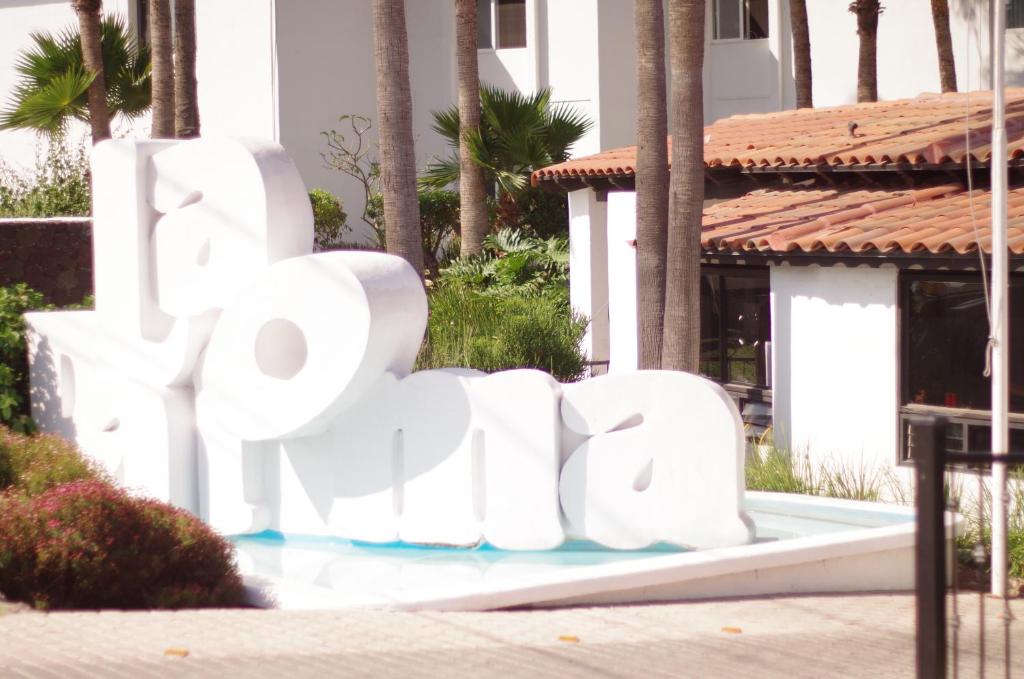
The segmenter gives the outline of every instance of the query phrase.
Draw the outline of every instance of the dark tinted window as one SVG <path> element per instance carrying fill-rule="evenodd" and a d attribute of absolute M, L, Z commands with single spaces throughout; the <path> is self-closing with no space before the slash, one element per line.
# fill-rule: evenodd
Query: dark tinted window
<path fill-rule="evenodd" d="M 768 269 L 735 270 L 706 268 L 702 274 L 701 291 L 701 345 L 700 370 L 702 374 L 716 380 L 759 386 L 769 385 L 768 350 L 770 339 L 770 289 Z"/>
<path fill-rule="evenodd" d="M 987 411 L 991 406 L 990 380 L 984 376 L 986 346 L 989 330 L 983 287 L 979 277 L 908 276 L 903 279 L 902 288 L 904 346 L 903 357 L 904 367 L 903 402 Z M 1024 412 L 1024 352 L 1019 349 L 1010 351 L 1010 407 L 1014 412 Z M 1023 338 L 1024 332 L 1024 280 L 1015 278 L 1011 280 L 1010 311 L 1010 338 Z"/>
<path fill-rule="evenodd" d="M 1020 28 L 1024 27 L 1024 0 L 1006 0 L 1006 28 Z"/>

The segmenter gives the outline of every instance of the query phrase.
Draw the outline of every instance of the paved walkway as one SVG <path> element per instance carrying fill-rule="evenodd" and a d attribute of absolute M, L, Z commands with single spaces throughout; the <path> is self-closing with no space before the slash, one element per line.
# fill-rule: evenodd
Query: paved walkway
<path fill-rule="evenodd" d="M 911 677 L 914 671 L 913 600 L 909 595 L 870 595 L 771 598 L 657 605 L 479 613 L 302 612 L 231 610 L 173 612 L 9 613 L 0 617 L 0 677 L 253 677 L 491 677 L 787 677 Z M 978 594 L 962 595 L 961 678 L 978 675 Z M 1002 676 L 1003 641 L 997 601 L 986 601 L 988 676 Z M 1024 600 L 1015 600 L 1011 609 L 1018 620 L 1011 628 L 1014 676 L 1024 677 Z"/>

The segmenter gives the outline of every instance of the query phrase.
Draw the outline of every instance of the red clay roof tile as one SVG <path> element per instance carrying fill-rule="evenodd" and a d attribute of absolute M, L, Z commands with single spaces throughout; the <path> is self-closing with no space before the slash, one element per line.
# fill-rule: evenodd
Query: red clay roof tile
<path fill-rule="evenodd" d="M 802 109 L 764 114 L 740 115 L 721 120 L 705 128 L 704 160 L 707 167 L 769 168 L 773 167 L 862 166 L 866 169 L 876 169 L 894 163 L 908 163 L 915 166 L 950 163 L 961 164 L 968 155 L 968 140 L 972 162 L 981 164 L 990 161 L 992 92 L 981 91 L 971 93 L 929 94 L 910 99 L 814 109 Z M 532 181 L 560 178 L 632 176 L 635 172 L 636 147 L 625 147 L 539 169 L 533 174 Z M 1011 88 L 1006 91 L 1006 126 L 1010 159 L 1024 156 L 1024 88 Z M 857 123 L 852 137 L 849 131 L 850 123 Z"/>
<path fill-rule="evenodd" d="M 705 251 L 739 251 L 781 253 L 796 251 L 861 252 L 872 250 L 883 252 L 955 252 L 961 254 L 975 252 L 979 243 L 984 252 L 992 252 L 989 224 L 991 195 L 987 189 L 974 189 L 972 221 L 972 198 L 963 186 L 956 183 L 922 189 L 796 188 L 755 191 L 734 199 L 712 204 L 703 211 L 702 245 Z M 1024 211 L 1010 209 L 1008 228 L 1009 248 L 1014 255 L 1024 255 Z M 1010 205 L 1024 203 L 1024 185 L 1009 190 Z"/>

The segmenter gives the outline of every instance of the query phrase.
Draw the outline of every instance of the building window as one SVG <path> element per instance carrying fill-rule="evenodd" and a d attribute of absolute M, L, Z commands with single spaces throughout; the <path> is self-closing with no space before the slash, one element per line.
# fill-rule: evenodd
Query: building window
<path fill-rule="evenodd" d="M 477 40 L 479 49 L 489 49 L 494 47 L 498 49 L 523 48 L 527 46 L 526 13 L 526 0 L 477 0 Z"/>
<path fill-rule="evenodd" d="M 136 28 L 138 39 L 140 45 L 149 45 L 150 41 L 148 21 L 149 13 L 149 0 L 136 0 L 135 9 Z"/>
<path fill-rule="evenodd" d="M 713 30 L 713 40 L 748 40 L 763 39 L 769 37 L 769 22 L 768 0 L 713 0 L 712 10 Z"/>
<path fill-rule="evenodd" d="M 701 286 L 701 342 L 700 373 L 719 382 L 765 388 L 770 386 L 770 286 L 768 268 L 702 267 Z"/>
<path fill-rule="evenodd" d="M 1006 0 L 1006 28 L 1024 28 L 1024 0 Z"/>
<path fill-rule="evenodd" d="M 906 415 L 938 413 L 949 418 L 946 446 L 950 452 L 982 451 L 990 447 L 989 413 L 991 406 L 991 382 L 983 375 L 988 334 L 985 294 L 979 275 L 904 273 L 900 281 L 901 336 L 901 459 L 908 460 Z M 1010 410 L 1018 415 L 1011 416 L 1011 446 L 1015 449 L 1024 448 L 1024 352 L 1015 351 L 1010 354 Z M 1012 277 L 1010 281 L 1010 337 L 1023 337 L 1024 330 L 1024 277 Z"/>

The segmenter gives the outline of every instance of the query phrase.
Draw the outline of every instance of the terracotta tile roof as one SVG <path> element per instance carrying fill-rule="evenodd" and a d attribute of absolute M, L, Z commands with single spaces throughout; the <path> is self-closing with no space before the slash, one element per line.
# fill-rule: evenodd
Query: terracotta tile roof
<path fill-rule="evenodd" d="M 976 251 L 976 235 L 971 216 L 971 201 L 967 190 L 957 183 L 926 188 L 903 190 L 848 188 L 844 189 L 792 188 L 781 190 L 760 190 L 705 208 L 701 242 L 705 251 L 741 251 L 782 253 L 796 251 L 912 253 L 967 253 Z M 1008 206 L 1009 217 L 1008 242 L 1012 254 L 1024 255 L 1024 185 L 1010 188 Z M 975 188 L 973 204 L 977 237 L 984 252 L 991 252 L 990 223 L 990 192 Z"/>
<path fill-rule="evenodd" d="M 911 99 L 815 109 L 803 109 L 764 114 L 740 115 L 721 120 L 705 128 L 705 163 L 707 167 L 767 168 L 786 169 L 826 165 L 876 169 L 899 163 L 921 166 L 949 163 L 961 164 L 967 154 L 966 128 L 970 128 L 970 154 L 974 162 L 983 163 L 990 159 L 992 92 L 981 91 L 972 93 L 930 94 Z M 637 147 L 625 147 L 543 168 L 533 174 L 533 181 L 556 178 L 633 176 Z M 1011 88 L 1006 90 L 1009 158 L 1014 159 L 1024 156 L 1024 88 Z M 852 136 L 849 128 L 852 123 L 857 123 Z"/>

